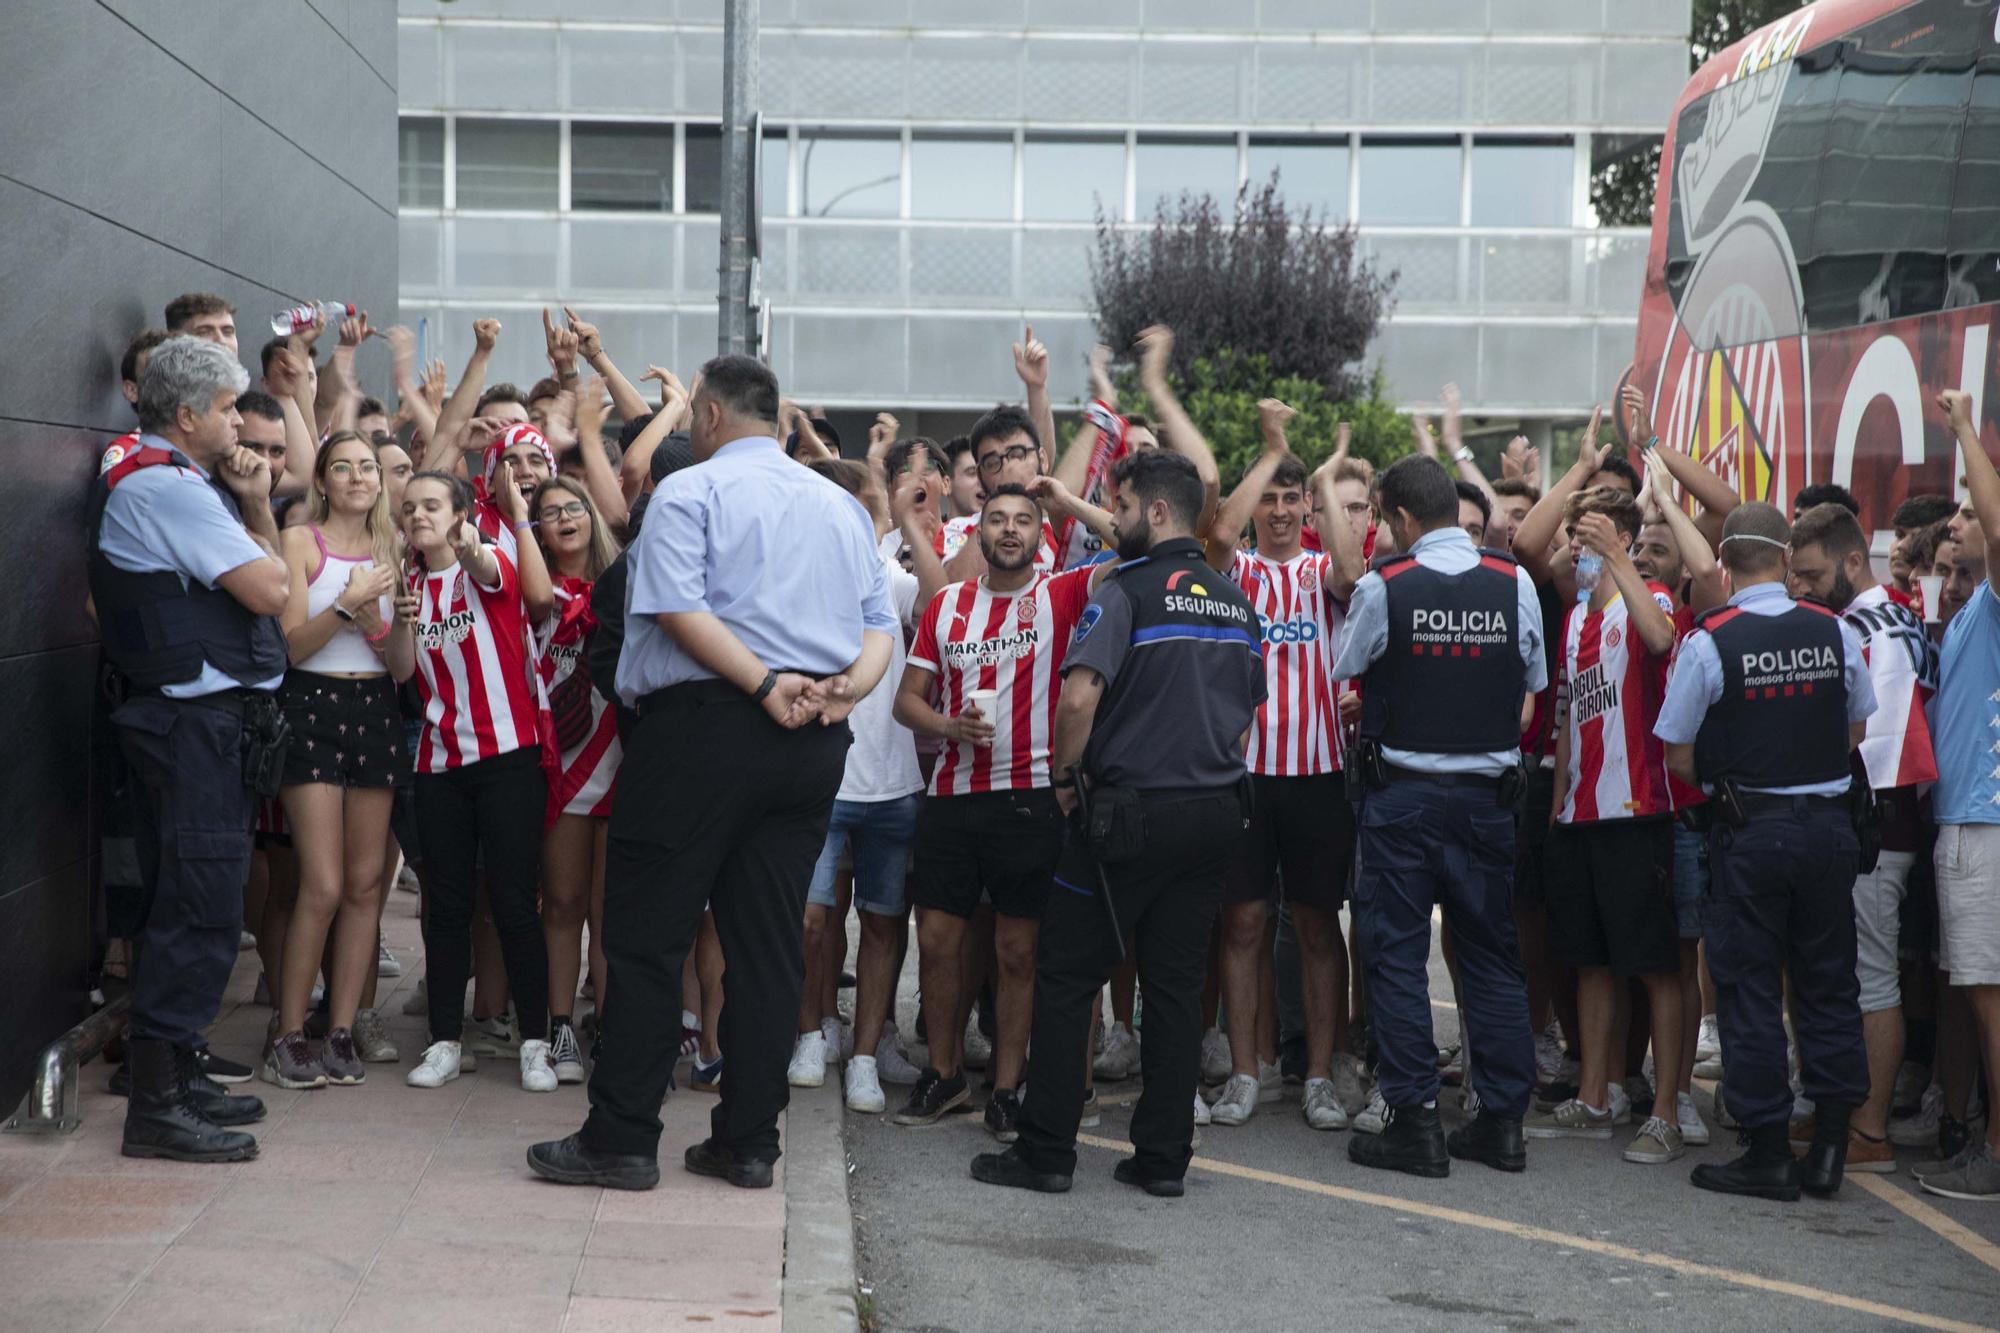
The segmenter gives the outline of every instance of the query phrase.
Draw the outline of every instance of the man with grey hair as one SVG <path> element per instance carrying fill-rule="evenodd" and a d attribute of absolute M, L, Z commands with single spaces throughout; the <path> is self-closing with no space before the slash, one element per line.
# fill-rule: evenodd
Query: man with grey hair
<path fill-rule="evenodd" d="M 285 733 L 273 699 L 288 657 L 278 619 L 290 585 L 269 503 L 267 460 L 238 443 L 237 397 L 248 385 L 247 374 L 223 345 L 180 335 L 154 348 L 139 391 L 139 437 L 105 451 L 88 509 L 88 577 L 106 655 L 124 683 L 124 699 L 111 716 L 132 775 L 146 908 L 134 938 L 129 1052 L 132 1089 L 122 1143 L 125 1155 L 197 1162 L 245 1160 L 256 1155 L 256 1139 L 229 1127 L 263 1118 L 259 1099 L 229 1095 L 203 1069 L 200 1031 L 214 1020 L 238 948 L 243 885 L 249 866 L 252 789 L 275 795 Z"/>

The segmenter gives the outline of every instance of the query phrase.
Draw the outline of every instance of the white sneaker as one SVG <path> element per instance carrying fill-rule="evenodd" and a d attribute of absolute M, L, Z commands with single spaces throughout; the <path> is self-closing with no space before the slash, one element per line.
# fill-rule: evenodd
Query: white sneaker
<path fill-rule="evenodd" d="M 1239 1126 L 1247 1122 L 1253 1115 L 1258 1104 L 1263 1100 L 1258 1080 L 1250 1075 L 1232 1075 L 1227 1081 L 1217 1099 L 1210 1107 L 1211 1122 L 1216 1125 Z"/>
<path fill-rule="evenodd" d="M 1553 1019 L 1535 1039 L 1536 1069 L 1539 1080 L 1544 1084 L 1554 1081 L 1561 1068 L 1565 1052 L 1559 1023 Z"/>
<path fill-rule="evenodd" d="M 1350 1117 L 1363 1109 L 1368 1101 L 1366 1069 L 1360 1058 L 1342 1050 L 1333 1056 L 1331 1078 L 1336 1097 Z"/>
<path fill-rule="evenodd" d="M 877 1074 L 877 1060 L 870 1056 L 854 1056 L 847 1063 L 844 1075 L 844 1098 L 847 1109 L 859 1113 L 880 1113 L 886 1110 L 886 1098 Z"/>
<path fill-rule="evenodd" d="M 554 1092 L 560 1081 L 552 1058 L 550 1042 L 540 1039 L 528 1039 L 521 1042 L 519 1055 L 520 1081 L 524 1092 Z"/>
<path fill-rule="evenodd" d="M 502 1015 L 483 1020 L 468 1017 L 465 1021 L 462 1044 L 466 1050 L 474 1055 L 501 1057 L 516 1055 L 519 1049 L 519 1041 L 507 1017 Z"/>
<path fill-rule="evenodd" d="M 401 964 L 387 946 L 386 941 L 378 938 L 378 950 L 377 973 L 378 978 L 399 978 L 403 971 Z"/>
<path fill-rule="evenodd" d="M 1719 1063 L 1722 1051 L 1717 1016 L 1709 1013 L 1700 1019 L 1695 1058 L 1697 1062 L 1696 1075 L 1703 1076 L 1699 1067 L 1700 1062 L 1713 1061 Z"/>
<path fill-rule="evenodd" d="M 1282 1099 L 1284 1083 L 1280 1066 L 1264 1061 L 1260 1058 L 1257 1065 L 1258 1104 L 1274 1103 Z"/>
<path fill-rule="evenodd" d="M 1330 1079 L 1308 1079 L 1304 1085 L 1303 1100 L 1303 1115 L 1310 1128 L 1317 1130 L 1334 1131 L 1349 1128 L 1350 1118 L 1337 1097 Z"/>
<path fill-rule="evenodd" d="M 1214 1085 L 1222 1083 L 1230 1077 L 1233 1067 L 1228 1036 L 1218 1028 L 1211 1027 L 1205 1034 L 1202 1041 L 1200 1066 L 1201 1080 L 1204 1085 Z"/>
<path fill-rule="evenodd" d="M 1692 1095 L 1686 1092 L 1678 1094 L 1676 1108 L 1677 1121 L 1683 1142 L 1689 1146 L 1707 1146 L 1711 1141 L 1710 1130 L 1699 1114 L 1698 1108 Z"/>
<path fill-rule="evenodd" d="M 420 1062 L 406 1075 L 406 1082 L 409 1086 L 421 1088 L 437 1088 L 457 1078 L 461 1071 L 461 1043 L 454 1041 L 437 1041 L 426 1047 Z"/>
<path fill-rule="evenodd" d="M 1893 1086 L 1891 1104 L 1892 1108 L 1920 1105 L 1921 1099 L 1929 1084 L 1930 1072 L 1927 1067 L 1906 1060 L 1900 1066 Z"/>
<path fill-rule="evenodd" d="M 1211 1125 L 1212 1121 L 1212 1115 L 1209 1105 L 1203 1099 L 1198 1089 L 1194 1095 L 1194 1125 L 1199 1126 Z"/>
<path fill-rule="evenodd" d="M 1096 1056 L 1093 1065 L 1095 1077 L 1109 1081 L 1122 1081 L 1136 1073 L 1140 1065 L 1139 1037 L 1121 1025 L 1114 1025 L 1106 1031 L 1102 1052 Z"/>
<path fill-rule="evenodd" d="M 1916 1114 L 1893 1119 L 1888 1126 L 1888 1137 L 1895 1145 L 1903 1147 L 1930 1147 L 1935 1145 L 1942 1112 L 1942 1090 L 1934 1083 L 1923 1094 Z"/>
<path fill-rule="evenodd" d="M 1624 1125 L 1630 1123 L 1632 1118 L 1632 1105 L 1630 1097 L 1619 1082 L 1607 1082 L 1607 1088 L 1609 1109 L 1612 1116 L 1611 1125 Z"/>
<path fill-rule="evenodd" d="M 850 1058 L 852 1054 L 853 1038 L 850 1030 L 844 1029 L 838 1017 L 828 1017 L 822 1020 L 821 1033 L 825 1046 L 827 1063 L 836 1063 Z"/>
<path fill-rule="evenodd" d="M 921 1077 L 921 1072 L 908 1060 L 899 1044 L 897 1031 L 893 1023 L 886 1023 L 883 1028 L 874 1056 L 876 1071 L 881 1082 L 896 1085 L 914 1085 Z"/>
<path fill-rule="evenodd" d="M 826 1069 L 826 1043 L 822 1032 L 815 1031 L 797 1036 L 794 1053 L 788 1066 L 787 1077 L 789 1084 L 795 1087 L 816 1088 L 824 1084 Z"/>
<path fill-rule="evenodd" d="M 1382 1133 L 1386 1127 L 1389 1108 L 1378 1086 L 1371 1088 L 1366 1108 L 1352 1120 L 1352 1128 L 1358 1133 L 1375 1134 Z"/>
<path fill-rule="evenodd" d="M 962 1065 L 967 1069 L 984 1070 L 989 1067 L 992 1057 L 992 1042 L 978 1029 L 976 1013 L 969 1017 L 962 1047 Z"/>

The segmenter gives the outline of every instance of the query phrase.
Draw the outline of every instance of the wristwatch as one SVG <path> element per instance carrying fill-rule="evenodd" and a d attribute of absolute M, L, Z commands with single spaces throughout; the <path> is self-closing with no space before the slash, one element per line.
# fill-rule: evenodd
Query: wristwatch
<path fill-rule="evenodd" d="M 345 621 L 351 623 L 355 621 L 355 615 L 336 600 L 332 607 L 336 616 Z"/>
<path fill-rule="evenodd" d="M 1473 450 L 1468 446 L 1463 445 L 1453 453 L 1454 459 L 1461 463 L 1471 463 L 1474 458 Z"/>
<path fill-rule="evenodd" d="M 1075 768 L 1071 767 L 1052 776 L 1050 784 L 1053 789 L 1072 789 L 1077 787 L 1078 781 Z"/>

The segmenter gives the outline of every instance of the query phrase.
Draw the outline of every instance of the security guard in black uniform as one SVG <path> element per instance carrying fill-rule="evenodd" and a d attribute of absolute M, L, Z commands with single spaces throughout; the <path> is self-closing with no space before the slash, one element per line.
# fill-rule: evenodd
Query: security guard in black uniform
<path fill-rule="evenodd" d="M 1057 791 L 1072 820 L 1040 933 L 1027 1094 L 1013 1148 L 973 1159 L 971 1175 L 984 1183 L 1066 1192 L 1074 1172 L 1091 1007 L 1129 935 L 1134 941 L 1147 1021 L 1141 1064 L 1145 1086 L 1130 1126 L 1135 1155 L 1118 1162 L 1114 1178 L 1160 1196 L 1180 1196 L 1192 1141 L 1201 1027 L 1198 1010 L 1210 937 L 1228 865 L 1246 823 L 1243 739 L 1266 692 L 1256 617 L 1240 590 L 1208 567 L 1194 532 L 1206 497 L 1194 465 L 1179 455 L 1149 450 L 1129 456 L 1116 468 L 1118 553 L 1127 563 L 1102 585 L 1085 612 L 1067 656 L 1051 756 Z"/>
<path fill-rule="evenodd" d="M 1680 648 L 1656 728 L 1674 773 L 1709 790 L 1711 886 L 1702 908 L 1706 957 L 1717 988 L 1719 1023 L 1728 1055 L 1721 1097 L 1749 1137 L 1749 1152 L 1728 1164 L 1696 1166 L 1691 1182 L 1703 1189 L 1790 1201 L 1804 1190 L 1831 1195 L 1842 1182 L 1850 1116 L 1870 1089 L 1855 970 L 1857 945 L 1852 900 L 1860 850 L 1849 796 L 1868 797 L 1866 785 L 1850 792 L 1850 756 L 1876 706 L 1870 675 L 1855 631 L 1826 606 L 1788 599 L 1784 586 L 1789 528 L 1781 512 L 1766 503 L 1745 503 L 1727 517 L 1719 552 L 1732 589 L 1729 603 L 1704 614 Z M 1815 1135 L 1801 1168 L 1788 1147 L 1788 1123 L 1792 1105 L 1784 1015 L 1787 972 L 1805 1094 L 1815 1100 Z"/>
<path fill-rule="evenodd" d="M 270 482 L 266 460 L 237 444 L 236 396 L 247 386 L 247 374 L 221 345 L 179 336 L 154 349 L 139 395 L 140 436 L 106 451 L 88 509 L 88 578 L 105 654 L 124 682 L 125 698 L 111 716 L 135 782 L 138 856 L 147 899 L 145 919 L 135 935 L 129 1041 L 132 1086 L 123 1141 L 124 1155 L 198 1162 L 246 1160 L 257 1155 L 253 1136 L 224 1126 L 255 1122 L 265 1113 L 258 1098 L 230 1095 L 203 1075 L 195 1053 L 201 1030 L 214 1020 L 237 953 L 251 845 L 252 790 L 275 795 L 286 733 L 273 695 L 286 667 L 288 649 L 277 619 L 290 587 L 268 501 Z"/>
<path fill-rule="evenodd" d="M 1531 579 L 1506 555 L 1478 550 L 1458 524 L 1458 496 L 1453 481 L 1435 461 L 1415 455 L 1392 465 L 1379 480 L 1382 523 L 1402 553 L 1382 560 L 1356 584 L 1333 674 L 1362 680 L 1361 742 L 1345 770 L 1364 785 L 1353 910 L 1363 941 L 1381 1091 L 1391 1113 L 1383 1134 L 1352 1138 L 1348 1156 L 1358 1164 L 1428 1177 L 1449 1175 L 1448 1155 L 1513 1172 L 1526 1168 L 1522 1127 L 1535 1073 L 1525 987 L 1512 913 L 1515 815 L 1525 784 L 1518 755 L 1524 702 L 1547 683 L 1539 600 Z M 1445 1140 L 1437 1107 L 1438 1081 L 1427 973 L 1433 905 L 1441 905 L 1455 941 L 1468 1050 L 1477 1050 L 1469 1074 L 1482 1106 L 1477 1118 Z"/>

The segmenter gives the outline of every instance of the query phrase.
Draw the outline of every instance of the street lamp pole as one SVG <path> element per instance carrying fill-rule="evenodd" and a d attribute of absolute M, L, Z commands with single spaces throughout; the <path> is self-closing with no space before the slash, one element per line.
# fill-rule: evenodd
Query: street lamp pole
<path fill-rule="evenodd" d="M 756 114 L 759 103 L 759 0 L 725 0 L 723 104 L 721 133 L 720 230 L 718 353 L 754 354 L 757 349 L 751 306 L 756 217 Z"/>

